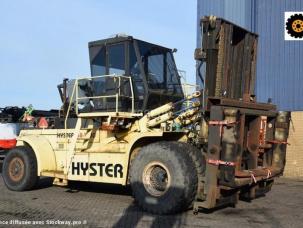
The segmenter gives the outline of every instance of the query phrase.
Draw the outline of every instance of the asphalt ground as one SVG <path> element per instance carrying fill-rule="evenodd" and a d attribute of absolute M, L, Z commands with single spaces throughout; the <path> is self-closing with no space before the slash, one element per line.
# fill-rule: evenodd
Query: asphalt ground
<path fill-rule="evenodd" d="M 83 227 L 242 227 L 260 227 L 264 228 L 269 227 L 275 228 L 280 227 L 303 227 L 303 179 L 289 179 L 281 178 L 276 181 L 271 192 L 264 197 L 256 199 L 251 202 L 246 202 L 240 201 L 236 208 L 228 207 L 219 209 L 209 212 L 204 212 L 194 216 L 191 210 L 178 215 L 162 216 L 158 216 L 142 212 L 134 203 L 130 189 L 119 186 L 78 182 L 72 182 L 69 187 L 60 187 L 52 186 L 52 180 L 49 178 L 43 178 L 35 190 L 24 192 L 13 192 L 8 190 L 5 186 L 1 175 L 0 180 L 0 227 L 62 227 L 66 226 Z M 0 170 L 2 170 L 2 165 L 0 162 Z"/>

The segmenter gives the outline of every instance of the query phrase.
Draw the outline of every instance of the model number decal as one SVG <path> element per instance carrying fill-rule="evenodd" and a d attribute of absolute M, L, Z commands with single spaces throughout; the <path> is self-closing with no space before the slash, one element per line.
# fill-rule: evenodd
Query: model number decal
<path fill-rule="evenodd" d="M 57 138 L 72 138 L 74 134 L 75 133 L 57 133 Z"/>
<path fill-rule="evenodd" d="M 75 133 L 57 133 L 57 138 L 72 138 L 74 134 Z M 95 133 L 91 133 L 91 137 L 94 138 L 95 137 Z M 79 137 L 83 137 L 83 135 L 86 135 L 82 133 L 81 134 L 80 132 Z"/>
<path fill-rule="evenodd" d="M 97 175 L 102 177 L 105 176 L 117 178 L 123 178 L 123 166 L 120 164 L 112 164 L 98 163 L 76 162 L 72 162 L 72 175 L 79 175 L 88 176 L 86 175 L 93 176 L 97 176 Z"/>

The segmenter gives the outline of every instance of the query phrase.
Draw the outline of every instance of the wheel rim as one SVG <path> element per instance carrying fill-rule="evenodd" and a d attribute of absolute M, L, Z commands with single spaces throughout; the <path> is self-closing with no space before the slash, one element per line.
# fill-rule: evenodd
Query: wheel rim
<path fill-rule="evenodd" d="M 12 159 L 9 164 L 9 175 L 10 179 L 14 181 L 14 182 L 18 182 L 19 181 L 23 178 L 25 170 L 25 166 L 23 160 L 21 158 L 17 157 L 16 157 Z"/>
<path fill-rule="evenodd" d="M 295 32 L 299 33 L 303 31 L 303 21 L 298 19 L 296 20 L 292 23 L 292 28 Z"/>
<path fill-rule="evenodd" d="M 171 183 L 171 177 L 170 173 L 168 169 L 163 163 L 159 162 L 151 162 L 144 169 L 142 177 L 144 186 L 147 192 L 152 195 L 157 197 L 161 196 L 165 194 L 169 188 Z"/>

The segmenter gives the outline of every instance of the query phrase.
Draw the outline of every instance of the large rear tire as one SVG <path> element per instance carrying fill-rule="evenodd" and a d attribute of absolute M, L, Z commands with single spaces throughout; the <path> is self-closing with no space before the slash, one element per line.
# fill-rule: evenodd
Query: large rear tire
<path fill-rule="evenodd" d="M 5 185 L 11 190 L 16 191 L 23 191 L 33 189 L 36 184 L 38 180 L 37 171 L 37 161 L 34 153 L 31 148 L 22 146 L 11 149 L 4 159 L 3 165 L 2 174 Z"/>
<path fill-rule="evenodd" d="M 149 212 L 156 214 L 170 214 L 179 212 L 188 208 L 195 198 L 197 190 L 198 178 L 194 163 L 189 154 L 183 151 L 184 147 L 175 142 L 156 142 L 143 147 L 133 161 L 130 170 L 130 182 L 135 200 L 140 207 Z"/>

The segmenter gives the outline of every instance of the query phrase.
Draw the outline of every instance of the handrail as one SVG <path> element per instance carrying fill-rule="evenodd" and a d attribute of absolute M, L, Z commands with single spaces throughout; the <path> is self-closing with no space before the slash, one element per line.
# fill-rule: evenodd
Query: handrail
<path fill-rule="evenodd" d="M 80 100 L 89 99 L 94 99 L 111 98 L 115 98 L 116 102 L 115 109 L 116 112 L 119 112 L 119 97 L 123 97 L 131 99 L 131 113 L 134 113 L 134 91 L 132 83 L 132 78 L 129 76 L 112 74 L 108 75 L 104 75 L 89 77 L 84 77 L 75 79 L 75 82 L 73 87 L 72 94 L 69 100 L 70 101 L 68 106 L 67 113 L 66 113 L 64 125 L 65 125 L 65 129 L 67 129 L 67 121 L 70 113 L 74 98 L 75 98 L 75 109 L 77 116 L 79 113 L 78 107 L 78 103 Z M 118 87 L 115 88 L 118 89 L 114 95 L 95 96 L 79 97 L 79 81 L 86 80 L 91 81 L 100 78 L 109 78 L 118 79 Z M 121 79 L 127 79 L 129 82 L 131 95 L 129 96 L 125 95 L 121 95 Z"/>
<path fill-rule="evenodd" d="M 122 78 L 131 78 L 130 76 L 120 75 L 112 74 L 108 74 L 110 75 L 104 75 L 96 76 L 88 77 L 78 78 L 75 80 L 90 80 L 98 78 L 113 77 L 113 78 L 117 77 Z"/>
<path fill-rule="evenodd" d="M 67 128 L 67 121 L 71 107 L 72 103 L 73 102 L 69 102 L 68 108 L 67 111 L 65 118 L 64 126 L 66 130 Z M 77 81 L 76 79 L 74 86 L 73 85 L 73 89 L 70 101 L 71 101 L 73 100 L 76 86 L 77 83 L 76 82 Z"/>
<path fill-rule="evenodd" d="M 132 97 L 131 95 L 132 103 L 132 113 L 134 113 L 134 93 L 133 89 L 132 78 L 130 77 L 129 76 L 130 84 L 131 93 Z"/>
<path fill-rule="evenodd" d="M 80 100 L 89 99 L 94 99 L 107 98 L 116 97 L 116 94 L 112 95 L 108 95 L 100 96 L 84 97 L 79 97 L 76 99 Z"/>

